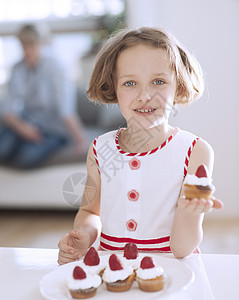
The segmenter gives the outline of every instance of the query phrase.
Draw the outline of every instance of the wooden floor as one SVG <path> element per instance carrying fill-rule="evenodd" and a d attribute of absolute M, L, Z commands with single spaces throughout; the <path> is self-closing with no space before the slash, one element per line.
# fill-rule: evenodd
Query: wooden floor
<path fill-rule="evenodd" d="M 72 229 L 75 212 L 53 211 L 46 211 L 42 210 L 38 211 L 21 211 L 23 210 L 16 211 L 10 210 L 0 211 L 0 246 L 19 247 L 53 248 L 57 248 L 58 240 L 71 229 Z"/>
<path fill-rule="evenodd" d="M 13 210 L 2 210 L 0 213 L 0 246 L 5 247 L 25 247 L 48 248 L 56 248 L 60 238 L 72 228 L 75 211 L 28 211 L 21 210 L 17 211 Z M 239 254 L 239 219 L 235 219 L 231 220 L 204 220 L 204 238 L 200 248 L 203 253 L 216 253 Z"/>

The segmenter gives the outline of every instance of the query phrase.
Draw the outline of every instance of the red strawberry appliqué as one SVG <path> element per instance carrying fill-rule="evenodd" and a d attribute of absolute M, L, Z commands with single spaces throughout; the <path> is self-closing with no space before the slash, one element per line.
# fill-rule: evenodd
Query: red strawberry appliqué
<path fill-rule="evenodd" d="M 206 165 L 203 164 L 199 166 L 195 174 L 198 178 L 207 177 L 208 177 L 208 170 Z"/>
<path fill-rule="evenodd" d="M 127 243 L 124 248 L 124 257 L 127 259 L 136 259 L 138 256 L 138 251 L 137 246 L 133 243 Z"/>
<path fill-rule="evenodd" d="M 86 274 L 84 270 L 79 266 L 76 266 L 73 271 L 73 278 L 79 280 L 77 279 L 81 280 L 86 278 Z"/>
<path fill-rule="evenodd" d="M 91 247 L 86 254 L 83 261 L 86 264 L 84 265 L 92 266 L 99 265 L 100 261 L 99 255 L 98 254 L 95 248 L 93 247 Z"/>
<path fill-rule="evenodd" d="M 123 267 L 119 259 L 116 254 L 112 254 L 109 259 L 109 264 L 110 268 L 112 271 L 121 270 L 123 269 Z"/>
<path fill-rule="evenodd" d="M 151 257 L 147 256 L 145 257 L 141 260 L 140 268 L 141 267 L 143 269 L 149 269 L 155 267 L 155 266 Z"/>

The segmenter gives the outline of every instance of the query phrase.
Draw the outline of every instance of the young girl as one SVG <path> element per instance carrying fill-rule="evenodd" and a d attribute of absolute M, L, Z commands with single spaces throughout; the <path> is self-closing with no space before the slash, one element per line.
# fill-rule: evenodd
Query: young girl
<path fill-rule="evenodd" d="M 186 131 L 171 127 L 168 123 L 169 115 L 176 105 L 188 104 L 201 96 L 203 92 L 203 82 L 201 70 L 195 59 L 181 47 L 175 39 L 162 30 L 151 28 L 143 28 L 136 30 L 124 30 L 108 40 L 98 54 L 92 75 L 88 92 L 91 100 L 99 100 L 105 103 L 117 103 L 127 123 L 127 127 L 103 135 L 94 140 L 89 150 L 87 161 L 88 179 L 86 185 L 82 204 L 76 216 L 73 229 L 59 241 L 59 265 L 81 258 L 100 235 L 100 248 L 107 250 L 122 250 L 126 242 L 134 242 L 141 251 L 172 252 L 178 258 L 187 256 L 197 250 L 202 238 L 202 225 L 204 214 L 214 208 L 221 209 L 222 203 L 213 197 L 209 200 L 201 199 L 187 200 L 183 194 L 183 182 L 187 173 L 194 173 L 199 165 L 206 164 L 211 176 L 213 168 L 213 150 L 207 142 Z"/>

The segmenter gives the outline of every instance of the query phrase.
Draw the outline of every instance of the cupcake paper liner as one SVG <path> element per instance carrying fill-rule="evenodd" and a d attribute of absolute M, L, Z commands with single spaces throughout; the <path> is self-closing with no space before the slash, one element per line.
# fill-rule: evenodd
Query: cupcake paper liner
<path fill-rule="evenodd" d="M 92 288 L 85 289 L 71 290 L 70 291 L 71 296 L 76 299 L 84 299 L 93 297 L 96 293 L 97 289 L 92 287 Z"/>
<path fill-rule="evenodd" d="M 151 292 L 159 291 L 163 289 L 165 285 L 165 278 L 162 274 L 161 276 L 151 279 L 142 279 L 138 277 L 136 279 L 139 287 L 142 291 Z"/>
<path fill-rule="evenodd" d="M 117 280 L 119 281 L 109 283 L 105 282 L 106 284 L 107 290 L 114 292 L 119 292 L 128 291 L 131 287 L 134 281 L 135 275 L 136 274 L 131 274 L 127 279 L 123 280 Z"/>

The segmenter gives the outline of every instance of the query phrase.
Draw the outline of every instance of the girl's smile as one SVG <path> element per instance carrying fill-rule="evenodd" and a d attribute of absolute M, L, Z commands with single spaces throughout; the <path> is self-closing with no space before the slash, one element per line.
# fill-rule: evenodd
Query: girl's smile
<path fill-rule="evenodd" d="M 176 87 L 176 81 L 174 72 L 169 63 L 169 58 L 165 50 L 144 45 L 137 45 L 122 51 L 117 60 L 116 67 L 116 92 L 119 105 L 122 113 L 128 124 L 137 124 L 146 129 L 167 123 L 167 121 L 175 99 Z"/>
<path fill-rule="evenodd" d="M 140 108 L 135 108 L 134 110 L 137 114 L 141 115 L 145 115 L 145 116 L 153 114 L 157 109 L 158 108 L 154 108 L 149 106 L 145 106 Z"/>

